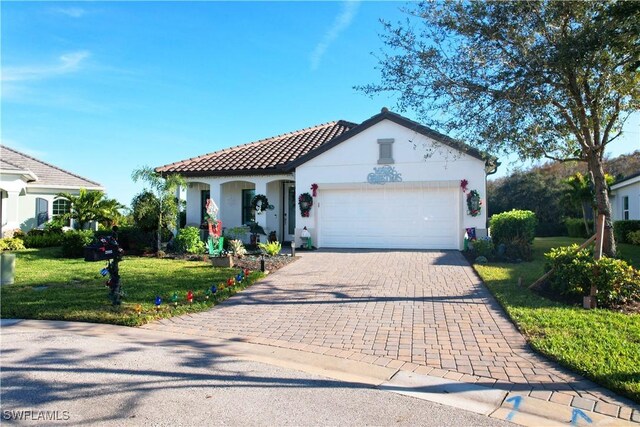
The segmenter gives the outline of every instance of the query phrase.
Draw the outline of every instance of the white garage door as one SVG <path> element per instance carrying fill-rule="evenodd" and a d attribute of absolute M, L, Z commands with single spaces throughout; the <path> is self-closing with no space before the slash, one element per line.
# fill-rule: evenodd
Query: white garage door
<path fill-rule="evenodd" d="M 359 189 L 340 189 L 322 190 L 320 196 L 318 242 L 321 247 L 346 248 L 397 248 L 420 249 L 459 249 L 459 190 L 451 188 L 412 188 L 367 186 Z"/>

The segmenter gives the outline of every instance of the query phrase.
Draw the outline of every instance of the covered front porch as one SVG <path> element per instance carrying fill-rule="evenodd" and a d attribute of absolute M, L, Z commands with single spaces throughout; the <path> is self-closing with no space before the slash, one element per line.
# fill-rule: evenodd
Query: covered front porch
<path fill-rule="evenodd" d="M 201 227 L 205 222 L 205 208 L 207 199 L 211 198 L 219 208 L 218 219 L 222 221 L 223 231 L 227 232 L 233 228 L 242 226 L 254 221 L 264 229 L 267 235 L 274 232 L 277 240 L 281 242 L 293 240 L 295 235 L 296 199 L 294 174 L 288 175 L 229 177 L 188 178 L 186 193 L 187 202 L 186 215 L 187 226 Z M 258 213 L 254 210 L 251 202 L 256 195 L 264 195 L 268 198 L 269 208 L 266 212 Z M 241 237 L 245 243 L 249 243 L 249 234 Z M 261 236 L 261 240 L 265 242 L 265 236 Z"/>

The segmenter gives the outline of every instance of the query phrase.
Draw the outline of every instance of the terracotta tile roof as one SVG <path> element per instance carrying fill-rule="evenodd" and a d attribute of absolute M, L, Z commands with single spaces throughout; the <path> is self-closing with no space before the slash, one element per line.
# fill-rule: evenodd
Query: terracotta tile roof
<path fill-rule="evenodd" d="M 231 174 L 238 175 L 281 173 L 286 170 L 288 164 L 354 128 L 357 124 L 341 120 L 327 123 L 234 147 L 173 163 L 156 168 L 157 173 L 178 173 L 184 176 L 210 176 Z"/>
<path fill-rule="evenodd" d="M 42 186 L 63 187 L 94 189 L 103 189 L 100 184 L 77 175 L 42 161 L 3 145 L 0 145 L 0 158 L 1 156 L 0 168 L 8 172 L 13 171 L 29 171 L 33 173 L 37 179 L 29 184 L 35 186 Z"/>

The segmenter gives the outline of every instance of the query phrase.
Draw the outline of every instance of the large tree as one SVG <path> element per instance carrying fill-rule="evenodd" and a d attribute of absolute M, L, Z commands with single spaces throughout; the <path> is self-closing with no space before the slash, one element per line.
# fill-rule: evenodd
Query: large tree
<path fill-rule="evenodd" d="M 523 159 L 579 160 L 586 163 L 594 183 L 598 211 L 606 216 L 605 253 L 614 257 L 616 250 L 612 231 L 611 210 L 603 166 L 605 147 L 617 138 L 628 115 L 640 108 L 640 2 L 624 1 L 546 1 L 480 2 L 437 1 L 420 3 L 410 8 L 407 22 L 395 24 L 384 22 L 383 40 L 386 46 L 380 57 L 381 83 L 359 87 L 366 93 L 394 92 L 397 96 L 400 110 L 414 110 L 423 122 L 495 154 L 516 153 Z"/>
<path fill-rule="evenodd" d="M 157 249 L 161 250 L 161 238 L 163 226 L 174 226 L 176 218 L 178 202 L 176 196 L 177 187 L 186 185 L 185 179 L 181 176 L 177 174 L 168 175 L 164 177 L 148 166 L 146 166 L 133 171 L 132 178 L 134 182 L 141 180 L 148 184 L 150 188 L 145 189 L 154 195 L 157 201 Z"/>

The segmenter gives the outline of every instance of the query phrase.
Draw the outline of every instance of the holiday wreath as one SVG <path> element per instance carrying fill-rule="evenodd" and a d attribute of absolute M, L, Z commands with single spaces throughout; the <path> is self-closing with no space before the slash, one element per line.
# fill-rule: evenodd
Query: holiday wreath
<path fill-rule="evenodd" d="M 298 202 L 300 209 L 302 217 L 309 217 L 311 208 L 313 204 L 313 200 L 312 196 L 308 193 L 302 193 L 299 197 Z"/>
<path fill-rule="evenodd" d="M 252 208 L 257 212 L 255 213 L 259 214 L 265 211 L 269 208 L 269 203 L 267 198 L 266 195 L 260 194 L 256 194 L 253 198 L 251 202 Z"/>
<path fill-rule="evenodd" d="M 477 190 L 471 190 L 467 195 L 467 202 L 468 214 L 473 217 L 478 216 L 481 210 L 481 203 L 480 196 Z"/>

